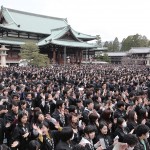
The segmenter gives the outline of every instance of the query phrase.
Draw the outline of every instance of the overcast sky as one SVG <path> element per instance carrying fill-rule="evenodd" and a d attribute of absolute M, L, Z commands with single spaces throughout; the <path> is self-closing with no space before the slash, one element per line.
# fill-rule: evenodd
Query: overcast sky
<path fill-rule="evenodd" d="M 80 32 L 92 35 L 100 35 L 103 41 L 109 41 L 114 40 L 115 37 L 118 37 L 120 42 L 124 37 L 138 33 L 142 35 L 146 35 L 149 40 L 150 38 L 150 0 L 0 0 L 0 5 L 2 5 L 9 8 L 41 14 L 50 16 L 66 18 L 68 19 L 68 23 L 72 26 L 72 28 Z"/>

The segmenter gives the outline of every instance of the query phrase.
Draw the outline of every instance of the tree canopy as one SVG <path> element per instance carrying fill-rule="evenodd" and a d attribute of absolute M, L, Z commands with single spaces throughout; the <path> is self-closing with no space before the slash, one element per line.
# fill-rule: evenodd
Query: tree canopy
<path fill-rule="evenodd" d="M 108 51 L 112 51 L 113 52 L 121 50 L 119 48 L 119 41 L 117 37 L 116 37 L 113 42 L 109 42 L 107 41 L 103 44 L 105 45 L 103 46 L 108 48 Z"/>
<path fill-rule="evenodd" d="M 98 47 L 102 47 L 101 40 L 101 39 L 100 35 L 97 35 L 96 38 L 97 42 L 96 40 L 96 43 Z"/>
<path fill-rule="evenodd" d="M 107 62 L 111 62 L 111 61 L 107 53 L 104 53 L 104 55 L 97 55 L 95 58 L 98 60 Z"/>
<path fill-rule="evenodd" d="M 135 35 L 131 35 L 126 38 L 123 39 L 122 44 L 121 51 L 127 51 L 131 49 L 133 47 L 146 47 L 150 46 L 150 43 L 146 36 L 142 36 L 142 35 L 137 34 Z"/>
<path fill-rule="evenodd" d="M 22 59 L 26 59 L 29 63 L 30 64 L 36 66 L 40 66 L 38 67 L 42 66 L 46 66 L 48 63 L 48 56 L 44 54 L 40 54 L 40 50 L 36 44 L 34 43 L 27 43 L 23 45 L 21 45 L 21 51 L 19 55 L 20 55 Z"/>
<path fill-rule="evenodd" d="M 119 42 L 118 38 L 116 37 L 113 42 L 113 51 L 119 51 L 120 50 L 119 45 L 120 45 Z"/>

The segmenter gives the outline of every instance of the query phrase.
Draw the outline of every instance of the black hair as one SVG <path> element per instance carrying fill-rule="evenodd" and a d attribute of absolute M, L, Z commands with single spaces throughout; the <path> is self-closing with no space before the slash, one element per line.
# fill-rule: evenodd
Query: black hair
<path fill-rule="evenodd" d="M 42 128 L 44 126 L 49 129 L 50 128 L 49 125 L 47 121 L 44 121 L 42 124 L 41 123 L 39 127 Z"/>
<path fill-rule="evenodd" d="M 135 121 L 134 117 L 136 112 L 132 110 L 128 112 L 127 120 L 130 122 L 134 122 Z"/>
<path fill-rule="evenodd" d="M 34 116 L 35 120 L 36 123 L 38 120 L 39 115 L 42 114 L 43 116 L 43 113 L 39 111 L 38 110 L 35 114 L 35 118 Z"/>
<path fill-rule="evenodd" d="M 107 125 L 105 122 L 101 122 L 99 125 L 99 130 L 101 130 L 104 126 L 108 126 Z"/>
<path fill-rule="evenodd" d="M 117 107 L 120 108 L 123 106 L 125 106 L 125 103 L 122 101 L 118 101 L 117 103 Z"/>
<path fill-rule="evenodd" d="M 117 119 L 117 124 L 118 126 L 122 125 L 123 121 L 124 123 L 124 118 L 120 118 L 122 117 L 118 118 Z"/>
<path fill-rule="evenodd" d="M 93 132 L 95 132 L 95 127 L 91 125 L 89 125 L 84 128 L 84 132 L 85 134 L 89 134 Z"/>
<path fill-rule="evenodd" d="M 24 112 L 20 112 L 18 115 L 18 123 L 22 124 L 20 123 L 22 123 L 21 120 L 23 117 L 24 116 L 29 116 Z"/>
<path fill-rule="evenodd" d="M 140 137 L 144 134 L 148 133 L 150 129 L 147 125 L 141 124 L 137 126 L 135 130 L 135 132 L 138 138 L 139 137 Z"/>
<path fill-rule="evenodd" d="M 24 105 L 28 103 L 24 100 L 21 100 L 20 103 L 20 105 Z"/>
<path fill-rule="evenodd" d="M 29 146 L 29 150 L 39 150 L 40 148 L 40 143 L 38 141 L 34 140 L 32 140 L 31 142 L 30 140 Z"/>
<path fill-rule="evenodd" d="M 138 142 L 138 138 L 133 134 L 126 134 L 125 136 L 124 134 L 123 142 L 126 143 L 131 147 L 135 146 Z"/>
<path fill-rule="evenodd" d="M 86 101 L 86 105 L 87 107 L 90 103 L 94 103 L 93 102 L 91 99 L 87 99 Z"/>
<path fill-rule="evenodd" d="M 142 121 L 142 120 L 147 118 L 146 115 L 147 110 L 145 108 L 141 108 L 140 110 L 139 108 L 138 114 L 137 112 L 138 115 L 138 119 L 137 121 L 140 125 Z"/>
<path fill-rule="evenodd" d="M 11 105 L 10 106 L 11 110 L 13 105 L 14 106 L 16 107 L 19 106 L 19 103 L 15 101 L 12 101 Z"/>
<path fill-rule="evenodd" d="M 71 139 L 73 135 L 73 131 L 71 127 L 64 127 L 61 132 L 60 135 L 62 141 L 65 142 Z"/>
<path fill-rule="evenodd" d="M 72 105 L 70 105 L 69 108 L 69 114 L 71 112 L 75 112 L 76 108 L 76 106 Z"/>
<path fill-rule="evenodd" d="M 96 123 L 94 122 L 98 119 L 98 115 L 95 113 L 91 113 L 89 116 L 90 123 Z"/>
<path fill-rule="evenodd" d="M 96 96 L 93 96 L 92 100 L 94 101 L 94 102 L 98 100 L 98 96 L 94 95 Z"/>
<path fill-rule="evenodd" d="M 56 108 L 59 109 L 59 107 L 63 107 L 62 106 L 64 102 L 65 101 L 59 100 L 57 101 L 56 102 Z"/>

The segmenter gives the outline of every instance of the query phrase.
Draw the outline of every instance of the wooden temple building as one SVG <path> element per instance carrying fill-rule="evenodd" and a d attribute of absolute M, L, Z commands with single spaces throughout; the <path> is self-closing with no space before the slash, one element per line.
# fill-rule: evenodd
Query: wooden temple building
<path fill-rule="evenodd" d="M 96 39 L 96 36 L 93 36 L 81 33 L 74 30 L 68 23 L 66 18 L 59 18 L 41 15 L 12 9 L 6 8 L 2 6 L 0 12 L 0 45 L 4 45 L 10 50 L 7 52 L 6 63 L 9 65 L 18 63 L 20 59 L 19 55 L 18 55 L 20 51 L 20 46 L 28 42 L 34 42 L 39 46 L 40 50 L 40 52 L 44 54 L 48 54 L 48 56 L 53 63 L 61 64 L 67 62 L 67 59 L 69 59 L 70 63 L 79 63 L 82 61 L 83 57 L 83 51 L 88 50 L 95 48 L 95 45 L 91 44 L 88 43 L 88 41 Z"/>

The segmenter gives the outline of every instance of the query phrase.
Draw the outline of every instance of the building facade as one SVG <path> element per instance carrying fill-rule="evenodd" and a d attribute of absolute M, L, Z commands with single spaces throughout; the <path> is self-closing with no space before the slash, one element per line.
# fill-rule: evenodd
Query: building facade
<path fill-rule="evenodd" d="M 111 63 L 115 64 L 119 64 L 134 65 L 132 64 L 139 65 L 150 65 L 150 47 L 135 47 L 131 48 L 129 51 L 123 52 L 107 52 L 105 53 L 109 55 L 107 56 L 111 59 Z"/>
<path fill-rule="evenodd" d="M 12 9 L 6 8 L 2 6 L 1 8 L 0 15 L 0 45 L 4 45 L 9 49 L 8 54 L 6 60 L 7 64 L 14 64 L 19 63 L 20 59 L 19 54 L 21 45 L 29 42 L 33 42 L 37 44 L 40 48 L 40 52 L 44 54 L 48 54 L 48 56 L 52 62 L 53 63 L 66 63 L 68 58 L 70 59 L 70 63 L 80 63 L 82 59 L 83 51 L 83 50 L 92 49 L 95 47 L 93 44 L 89 44 L 88 41 L 96 39 L 96 36 L 93 36 L 81 33 L 74 30 L 68 23 L 66 18 L 59 18 L 41 15 Z"/>

